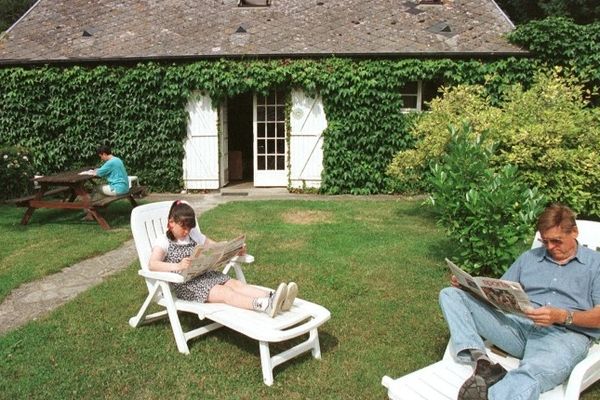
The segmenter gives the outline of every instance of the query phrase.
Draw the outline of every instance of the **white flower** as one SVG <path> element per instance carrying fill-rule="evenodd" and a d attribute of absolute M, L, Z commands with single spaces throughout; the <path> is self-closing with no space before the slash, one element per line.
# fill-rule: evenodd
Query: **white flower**
<path fill-rule="evenodd" d="M 28 161 L 28 160 L 27 156 L 23 156 L 22 159 L 26 161 Z"/>
<path fill-rule="evenodd" d="M 3 157 L 5 160 L 8 159 L 8 155 L 6 153 Z"/>

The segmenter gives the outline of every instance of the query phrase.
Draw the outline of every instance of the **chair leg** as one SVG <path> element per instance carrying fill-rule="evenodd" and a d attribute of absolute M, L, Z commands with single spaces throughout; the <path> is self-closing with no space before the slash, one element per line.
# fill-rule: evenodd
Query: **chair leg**
<path fill-rule="evenodd" d="M 149 318 L 145 318 L 149 307 L 152 302 L 157 291 L 159 287 L 159 283 L 155 282 L 153 286 L 143 304 L 137 314 L 133 317 L 129 319 L 129 325 L 135 328 L 139 326 L 143 322 L 149 321 Z M 159 313 L 164 316 L 164 312 Z M 156 316 L 157 313 L 152 316 Z"/>
<path fill-rule="evenodd" d="M 313 347 L 311 352 L 313 357 L 316 359 L 321 359 L 320 343 L 317 329 L 314 329 L 310 331 L 310 332 L 308 341 L 312 341 L 313 343 Z"/>
<path fill-rule="evenodd" d="M 166 307 L 170 322 L 177 346 L 179 352 L 186 354 L 189 354 L 189 349 L 186 338 L 181 325 L 178 314 L 171 291 L 168 283 L 164 282 L 160 282 Z"/>
<path fill-rule="evenodd" d="M 259 341 L 259 346 L 261 361 L 261 365 L 264 383 L 268 386 L 271 386 L 273 383 L 273 366 L 271 360 L 270 352 L 269 347 L 269 343 L 264 341 Z"/>

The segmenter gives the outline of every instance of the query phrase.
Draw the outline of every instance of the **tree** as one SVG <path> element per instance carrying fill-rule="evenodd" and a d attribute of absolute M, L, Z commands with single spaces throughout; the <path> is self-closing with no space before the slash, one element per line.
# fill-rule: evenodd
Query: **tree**
<path fill-rule="evenodd" d="M 35 2 L 35 0 L 0 0 L 0 33 L 6 30 L 20 18 Z"/>
<path fill-rule="evenodd" d="M 497 0 L 498 5 L 506 12 L 513 22 L 520 24 L 535 20 L 543 19 L 547 17 L 565 17 L 573 19 L 577 24 L 587 24 L 600 21 L 600 2 L 597 0 Z"/>

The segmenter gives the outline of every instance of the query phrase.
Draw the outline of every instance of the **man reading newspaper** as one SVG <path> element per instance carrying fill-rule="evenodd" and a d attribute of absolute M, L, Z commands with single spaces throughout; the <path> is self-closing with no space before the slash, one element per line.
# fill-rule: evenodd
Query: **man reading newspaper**
<path fill-rule="evenodd" d="M 600 336 L 600 253 L 579 245 L 577 241 L 578 232 L 574 213 L 565 205 L 553 204 L 545 209 L 538 219 L 537 226 L 544 246 L 527 251 L 518 258 L 502 277 L 503 280 L 518 282 L 522 287 L 533 307 L 526 310 L 523 315 L 503 312 L 461 288 L 456 277 L 452 277 L 452 287 L 443 289 L 440 293 L 440 305 L 450 331 L 452 355 L 460 362 L 473 363 L 475 367 L 473 375 L 466 380 L 459 391 L 458 400 L 537 400 L 541 393 L 549 390 L 565 381 L 576 364 L 585 358 L 592 341 Z M 522 360 L 518 368 L 507 372 L 498 364 L 493 364 L 487 356 L 482 337 L 508 353 Z"/>

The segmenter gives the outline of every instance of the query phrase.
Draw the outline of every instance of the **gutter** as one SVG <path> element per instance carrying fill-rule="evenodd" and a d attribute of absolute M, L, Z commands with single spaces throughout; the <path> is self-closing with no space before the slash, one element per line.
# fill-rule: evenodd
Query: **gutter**
<path fill-rule="evenodd" d="M 494 59 L 506 57 L 526 57 L 531 54 L 527 51 L 511 51 L 507 52 L 430 52 L 400 53 L 396 52 L 384 53 L 309 53 L 255 54 L 228 54 L 206 55 L 172 56 L 132 57 L 83 58 L 34 60 L 28 59 L 16 59 L 0 60 L 0 67 L 18 66 L 51 65 L 112 64 L 131 64 L 154 61 L 159 62 L 188 62 L 206 60 L 231 59 L 235 60 L 252 59 L 263 59 L 267 60 L 278 59 L 311 59 L 338 58 L 377 59 L 406 59 L 410 58 L 429 59 L 437 59 L 441 58 L 456 59 Z"/>

